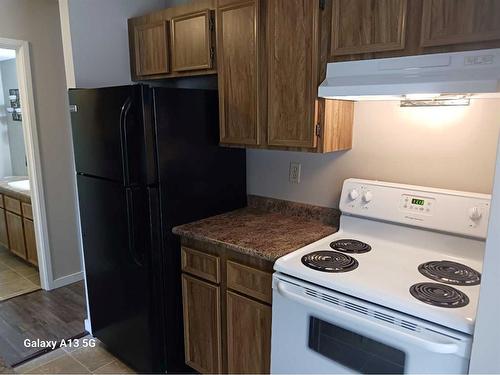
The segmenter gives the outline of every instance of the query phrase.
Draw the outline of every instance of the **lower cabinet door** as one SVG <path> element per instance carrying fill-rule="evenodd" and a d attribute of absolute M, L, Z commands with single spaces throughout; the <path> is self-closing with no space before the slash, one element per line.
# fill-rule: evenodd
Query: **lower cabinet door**
<path fill-rule="evenodd" d="M 9 247 L 8 236 L 6 220 L 5 214 L 5 210 L 1 208 L 0 209 L 0 245 L 8 249 Z"/>
<path fill-rule="evenodd" d="M 221 373 L 221 322 L 220 295 L 220 287 L 187 275 L 183 273 L 182 280 L 185 350 L 186 364 L 201 373 Z"/>
<path fill-rule="evenodd" d="M 228 373 L 270 373 L 271 338 L 271 322 L 272 310 L 271 306 L 250 299 L 230 291 L 227 291 L 227 341 Z"/>
<path fill-rule="evenodd" d="M 10 247 L 11 252 L 20 257 L 26 260 L 26 249 L 24 240 L 23 225 L 23 221 L 22 217 L 13 213 L 6 211 L 6 219 L 9 237 Z"/>
<path fill-rule="evenodd" d="M 24 218 L 24 232 L 25 236 L 26 250 L 27 260 L 31 263 L 36 266 L 38 265 L 37 252 L 35 233 L 34 226 L 34 221 Z"/>

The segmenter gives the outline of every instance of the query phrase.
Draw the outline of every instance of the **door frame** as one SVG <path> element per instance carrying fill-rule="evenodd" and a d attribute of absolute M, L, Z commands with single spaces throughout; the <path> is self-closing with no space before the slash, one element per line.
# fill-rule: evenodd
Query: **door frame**
<path fill-rule="evenodd" d="M 8 49 L 12 49 L 16 51 L 16 66 L 20 97 L 23 122 L 22 128 L 25 141 L 25 149 L 28 167 L 28 172 L 31 190 L 31 201 L 33 212 L 34 223 L 41 288 L 45 290 L 49 290 L 54 288 L 47 220 L 40 153 L 33 88 L 30 58 L 30 47 L 29 42 L 15 39 L 0 38 L 0 48 Z"/>

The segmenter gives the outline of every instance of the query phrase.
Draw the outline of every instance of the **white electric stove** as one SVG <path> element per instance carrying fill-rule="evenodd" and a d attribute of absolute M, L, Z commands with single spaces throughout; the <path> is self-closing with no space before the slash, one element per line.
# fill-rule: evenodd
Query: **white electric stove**
<path fill-rule="evenodd" d="M 356 179 L 349 179 L 344 182 L 340 205 L 341 212 L 340 231 L 276 260 L 273 282 L 272 372 L 301 373 L 467 373 L 479 290 L 490 203 L 489 195 L 453 191 Z"/>

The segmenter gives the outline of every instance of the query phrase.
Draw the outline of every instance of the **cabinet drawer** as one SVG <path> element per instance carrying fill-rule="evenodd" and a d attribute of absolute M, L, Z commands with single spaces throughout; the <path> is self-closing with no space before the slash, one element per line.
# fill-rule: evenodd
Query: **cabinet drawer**
<path fill-rule="evenodd" d="M 24 202 L 21 203 L 22 207 L 22 213 L 23 217 L 33 220 L 32 205 Z"/>
<path fill-rule="evenodd" d="M 0 208 L 4 208 L 3 196 L 4 195 L 0 194 Z"/>
<path fill-rule="evenodd" d="M 21 215 L 21 203 L 19 200 L 6 196 L 4 196 L 4 201 L 5 209 L 8 211 Z"/>
<path fill-rule="evenodd" d="M 220 261 L 219 257 L 185 247 L 181 247 L 181 261 L 182 271 L 199 277 L 211 282 L 218 283 L 220 282 Z"/>
<path fill-rule="evenodd" d="M 229 288 L 270 304 L 272 301 L 272 275 L 269 273 L 236 263 L 232 261 L 227 261 L 227 286 Z"/>

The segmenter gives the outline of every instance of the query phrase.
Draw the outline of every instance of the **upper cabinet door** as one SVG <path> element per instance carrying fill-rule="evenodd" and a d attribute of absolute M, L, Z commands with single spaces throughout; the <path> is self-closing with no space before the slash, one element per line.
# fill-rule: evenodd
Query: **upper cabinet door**
<path fill-rule="evenodd" d="M 212 49 L 211 36 L 212 23 L 211 16 L 211 11 L 207 9 L 203 11 L 175 17 L 171 19 L 171 33 L 170 37 L 171 41 L 171 55 L 172 71 L 177 72 L 208 69 L 212 68 L 213 64 L 213 55 L 215 51 Z"/>
<path fill-rule="evenodd" d="M 401 50 L 405 48 L 407 0 L 334 0 L 333 5 L 332 42 L 331 52 L 333 56 L 396 50 Z"/>
<path fill-rule="evenodd" d="M 318 87 L 319 19 L 320 5 L 318 0 L 268 0 L 267 30 L 268 66 L 268 144 L 274 146 L 280 146 L 312 148 L 316 146 L 316 138 L 314 129 L 315 119 L 315 105 Z"/>
<path fill-rule="evenodd" d="M 500 39 L 500 1 L 496 0 L 424 0 L 423 9 L 421 44 L 424 47 L 468 43 Z"/>
<path fill-rule="evenodd" d="M 135 52 L 135 67 L 137 76 L 145 76 L 159 74 L 164 74 L 169 72 L 168 53 L 168 21 L 161 21 L 140 25 L 134 26 Z"/>
<path fill-rule="evenodd" d="M 260 44 L 258 39 L 259 7 L 258 1 L 244 1 L 217 8 L 217 57 L 219 86 L 220 126 L 220 143 L 247 145 L 256 145 L 260 144 L 259 130 L 260 126 L 260 109 L 259 102 L 262 90 L 258 89 L 262 72 L 259 59 L 259 52 Z"/>

